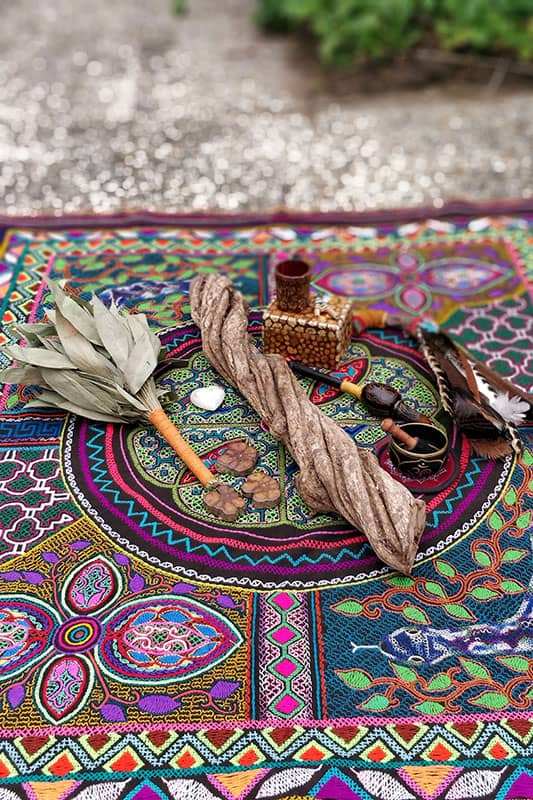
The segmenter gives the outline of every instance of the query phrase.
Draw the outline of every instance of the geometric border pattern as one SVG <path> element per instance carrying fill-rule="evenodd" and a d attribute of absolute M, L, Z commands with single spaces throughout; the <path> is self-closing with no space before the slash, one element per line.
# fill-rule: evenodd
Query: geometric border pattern
<path fill-rule="evenodd" d="M 280 765 L 280 755 L 284 763 L 319 764 L 325 761 L 354 766 L 390 767 L 396 763 L 463 763 L 465 758 L 489 765 L 509 763 L 533 757 L 533 716 L 514 716 L 498 720 L 462 721 L 458 714 L 457 721 L 427 725 L 409 720 L 378 725 L 367 719 L 358 724 L 351 720 L 306 726 L 300 724 L 255 728 L 244 725 L 197 729 L 176 735 L 170 725 L 152 726 L 139 732 L 105 733 L 103 729 L 72 736 L 56 736 L 51 731 L 19 736 L 0 742 L 0 778 L 2 758 L 7 757 L 22 779 L 48 772 L 56 761 L 67 753 L 71 763 L 66 772 L 77 775 L 98 770 L 111 774 L 136 772 L 147 769 L 163 773 L 177 759 L 182 761 L 174 767 L 184 772 L 228 765 L 261 767 Z M 257 755 L 250 764 L 250 751 Z M 182 758 L 188 750 L 190 759 Z"/>

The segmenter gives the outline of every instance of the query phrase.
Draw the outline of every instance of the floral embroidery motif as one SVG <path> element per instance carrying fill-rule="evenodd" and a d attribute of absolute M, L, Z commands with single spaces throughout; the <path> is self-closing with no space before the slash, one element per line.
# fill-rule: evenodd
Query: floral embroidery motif
<path fill-rule="evenodd" d="M 317 286 L 330 292 L 349 296 L 368 304 L 384 301 L 411 313 L 420 314 L 431 308 L 435 315 L 448 297 L 466 299 L 479 296 L 480 291 L 489 293 L 510 279 L 509 270 L 495 260 L 495 254 L 472 252 L 450 255 L 430 250 L 425 254 L 423 248 L 391 251 L 389 264 L 378 261 L 358 261 L 356 270 L 352 264 L 329 267 L 322 271 L 316 282 Z"/>
<path fill-rule="evenodd" d="M 228 657 L 242 642 L 242 636 L 235 626 L 219 613 L 192 599 L 173 594 L 148 595 L 142 577 L 134 574 L 128 587 L 135 593 L 133 599 L 121 602 L 124 580 L 116 566 L 104 556 L 95 557 L 77 567 L 58 590 L 59 577 L 56 570 L 60 558 L 54 553 L 44 553 L 43 558 L 51 564 L 55 607 L 30 595 L 17 594 L 0 614 L 0 683 L 11 682 L 5 693 L 9 706 L 15 710 L 26 697 L 26 683 L 11 683 L 24 670 L 26 679 L 38 672 L 34 688 L 34 703 L 48 721 L 64 723 L 73 718 L 89 701 L 95 684 L 99 683 L 105 699 L 98 707 L 104 719 L 125 720 L 124 710 L 107 688 L 107 677 L 132 687 L 132 703 L 149 712 L 165 713 L 179 707 L 179 700 L 162 695 L 143 697 L 133 688 L 146 681 L 155 686 L 185 681 L 212 668 Z M 236 681 L 221 688 L 219 680 L 211 694 L 212 701 L 229 697 L 241 684 Z M 41 585 L 49 580 L 41 572 L 23 574 L 30 583 Z M 19 577 L 17 573 L 4 573 L 3 579 Z M 71 546 L 81 549 L 89 543 L 78 542 Z M 130 563 L 126 557 L 118 554 L 117 560 Z"/>

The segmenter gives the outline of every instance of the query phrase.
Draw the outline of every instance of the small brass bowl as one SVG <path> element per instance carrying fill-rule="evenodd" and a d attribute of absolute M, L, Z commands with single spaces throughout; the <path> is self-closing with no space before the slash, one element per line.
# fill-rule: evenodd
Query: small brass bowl
<path fill-rule="evenodd" d="M 413 437 L 417 437 L 428 444 L 435 447 L 435 451 L 427 452 L 421 452 L 416 449 L 408 450 L 404 444 L 392 438 L 389 445 L 389 458 L 396 468 L 406 475 L 420 480 L 438 472 L 444 465 L 448 449 L 448 439 L 446 433 L 439 428 L 425 423 L 400 423 L 399 426 Z"/>

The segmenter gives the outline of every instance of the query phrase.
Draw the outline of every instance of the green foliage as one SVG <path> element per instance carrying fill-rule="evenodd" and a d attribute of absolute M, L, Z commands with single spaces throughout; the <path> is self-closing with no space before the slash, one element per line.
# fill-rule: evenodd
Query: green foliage
<path fill-rule="evenodd" d="M 427 691 L 432 692 L 442 691 L 450 688 L 452 684 L 452 681 L 450 677 L 447 673 L 437 673 L 430 681 L 427 686 Z"/>
<path fill-rule="evenodd" d="M 455 577 L 457 573 L 455 567 L 447 562 L 442 560 L 437 560 L 435 563 L 436 570 L 442 575 L 446 577 L 451 578 Z"/>
<path fill-rule="evenodd" d="M 529 528 L 531 521 L 531 511 L 529 510 L 520 515 L 517 521 L 517 527 L 520 529 L 524 529 Z M 533 35 L 533 29 L 532 31 L 532 37 Z"/>
<path fill-rule="evenodd" d="M 349 616 L 355 616 L 360 614 L 363 610 L 363 605 L 357 601 L 352 598 L 347 599 L 337 603 L 332 606 L 333 610 L 339 613 Z"/>
<path fill-rule="evenodd" d="M 470 595 L 477 600 L 484 602 L 488 601 L 496 597 L 500 596 L 500 593 L 484 586 L 476 586 L 470 591 Z"/>
<path fill-rule="evenodd" d="M 407 576 L 392 576 L 394 577 L 387 578 L 386 581 L 389 585 L 402 588 L 409 588 L 414 586 L 415 582 L 413 579 Z"/>
<path fill-rule="evenodd" d="M 284 19 L 286 27 L 298 25 L 306 26 L 315 34 L 319 41 L 320 56 L 325 63 L 349 64 L 358 52 L 372 59 L 381 59 L 415 44 L 429 19 L 427 13 L 432 7 L 435 0 L 335 0 L 260 0 L 259 21 L 266 19 L 272 29 L 272 19 L 278 24 L 280 12 Z"/>
<path fill-rule="evenodd" d="M 474 559 L 482 566 L 486 567 L 490 567 L 492 562 L 490 556 L 481 549 L 476 549 L 474 552 Z"/>
<path fill-rule="evenodd" d="M 372 684 L 372 680 L 368 673 L 362 670 L 356 669 L 352 669 L 344 670 L 340 669 L 335 672 L 341 680 L 350 688 L 360 690 L 369 688 Z"/>
<path fill-rule="evenodd" d="M 426 591 L 433 595 L 438 596 L 442 598 L 446 598 L 446 595 L 442 587 L 437 583 L 433 581 L 426 581 L 424 587 Z"/>
<path fill-rule="evenodd" d="M 528 672 L 530 663 L 528 658 L 523 656 L 498 656 L 497 660 L 504 664 L 505 666 L 514 671 L 521 672 Z"/>
<path fill-rule="evenodd" d="M 455 0 L 440 0 L 438 4 L 440 12 L 435 27 L 443 45 L 449 49 L 469 49 L 481 52 L 510 52 L 525 61 L 533 57 L 533 10 L 531 0 Z"/>
<path fill-rule="evenodd" d="M 441 703 L 434 701 L 426 701 L 415 704 L 414 708 L 420 712 L 424 714 L 433 715 L 440 714 L 446 710 L 446 706 Z"/>
<path fill-rule="evenodd" d="M 454 603 L 448 603 L 443 606 L 447 614 L 455 618 L 469 620 L 473 621 L 475 618 L 469 610 L 464 606 Z"/>
<path fill-rule="evenodd" d="M 360 707 L 368 710 L 377 711 L 381 711 L 389 707 L 390 702 L 386 696 L 382 694 L 374 694 L 368 699 L 362 703 Z"/>
<path fill-rule="evenodd" d="M 289 31 L 295 27 L 294 21 L 288 15 L 284 8 L 285 4 L 282 0 L 259 0 L 259 8 L 254 19 L 260 27 L 272 33 L 284 33 Z"/>
<path fill-rule="evenodd" d="M 463 657 L 458 658 L 466 672 L 472 677 L 479 680 L 491 681 L 491 675 L 485 666 L 476 661 Z"/>
<path fill-rule="evenodd" d="M 402 608 L 402 614 L 407 620 L 411 622 L 415 622 L 425 624 L 429 624 L 430 621 L 426 614 L 423 610 L 412 605 L 407 605 Z"/>
<path fill-rule="evenodd" d="M 513 561 L 518 561 L 528 555 L 528 551 L 521 549 L 507 548 L 503 553 L 502 560 L 506 562 Z"/>
<path fill-rule="evenodd" d="M 520 583 L 514 580 L 509 579 L 501 582 L 500 587 L 503 592 L 509 594 L 513 594 L 520 593 L 525 591 L 525 587 Z"/>
<path fill-rule="evenodd" d="M 489 524 L 492 529 L 498 531 L 503 527 L 504 521 L 501 515 L 495 510 L 491 515 L 489 519 Z"/>
<path fill-rule="evenodd" d="M 502 709 L 509 705 L 509 700 L 507 696 L 501 692 L 491 691 L 485 691 L 480 694 L 472 698 L 470 702 L 476 705 L 485 707 L 491 710 Z"/>
<path fill-rule="evenodd" d="M 393 669 L 396 674 L 400 679 L 409 683 L 415 683 L 418 679 L 418 674 L 412 669 L 404 665 L 398 664 L 392 662 L 391 665 Z"/>
<path fill-rule="evenodd" d="M 533 59 L 533 8 L 530 0 L 259 0 L 259 9 L 256 19 L 264 28 L 275 31 L 285 31 L 298 27 L 309 30 L 318 38 L 321 60 L 327 64 L 351 64 L 357 56 L 373 60 L 379 60 L 407 50 L 426 36 L 443 47 L 452 50 L 468 50 L 485 53 L 505 53 L 524 60 Z"/>

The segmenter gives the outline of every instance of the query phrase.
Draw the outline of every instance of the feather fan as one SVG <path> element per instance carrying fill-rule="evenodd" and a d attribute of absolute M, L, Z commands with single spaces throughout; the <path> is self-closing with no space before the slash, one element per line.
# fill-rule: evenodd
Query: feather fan
<path fill-rule="evenodd" d="M 491 386 L 492 372 L 486 369 L 480 370 L 479 361 L 472 364 L 466 353 L 456 345 L 450 337 L 442 332 L 432 332 L 418 326 L 415 333 L 422 352 L 435 376 L 443 405 L 470 441 L 473 449 L 480 457 L 499 458 L 514 452 L 520 454 L 523 447 L 515 422 L 521 421 L 522 415 L 531 413 L 531 405 L 526 398 L 532 397 L 521 391 L 513 391 L 514 387 L 502 379 L 493 381 L 497 386 Z M 501 390 L 502 381 L 507 389 L 507 396 Z"/>

